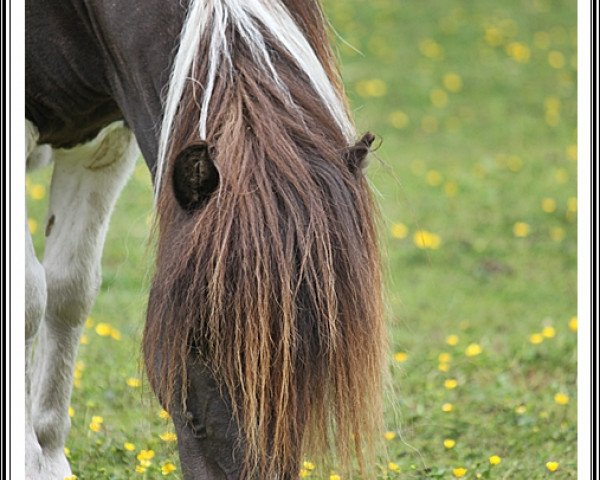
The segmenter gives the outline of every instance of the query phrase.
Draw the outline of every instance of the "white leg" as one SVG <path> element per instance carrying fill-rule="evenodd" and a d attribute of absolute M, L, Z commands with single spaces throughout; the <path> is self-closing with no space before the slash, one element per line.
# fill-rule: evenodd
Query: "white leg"
<path fill-rule="evenodd" d="M 26 396 L 25 400 L 26 414 L 26 471 L 41 471 L 43 457 L 41 448 L 34 431 L 32 420 L 32 399 L 31 395 L 32 365 L 32 347 L 44 315 L 45 311 L 47 296 L 45 275 L 44 270 L 36 256 L 29 228 L 26 224 L 25 238 L 26 262 L 25 270 L 26 284 L 25 333 L 26 345 L 25 368 L 26 372 Z M 28 159 L 36 147 L 38 136 L 37 128 L 30 122 L 26 120 L 26 151 Z"/>
<path fill-rule="evenodd" d="M 47 300 L 44 320 L 40 328 L 38 344 L 35 352 L 32 415 L 34 431 L 43 453 L 41 470 L 28 472 L 29 478 L 37 480 L 62 480 L 71 473 L 64 455 L 64 447 L 70 424 L 68 413 L 73 377 L 73 371 L 82 327 L 95 299 L 100 283 L 100 260 L 111 213 L 117 198 L 133 169 L 138 152 L 132 133 L 119 122 L 104 129 L 94 141 L 75 149 L 54 151 L 55 164 L 50 194 L 45 255 L 43 263 L 47 288 Z"/>

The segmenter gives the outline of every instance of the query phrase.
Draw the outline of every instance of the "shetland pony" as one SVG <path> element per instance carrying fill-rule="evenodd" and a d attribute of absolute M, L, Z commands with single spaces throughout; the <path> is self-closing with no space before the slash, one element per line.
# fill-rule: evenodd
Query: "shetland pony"
<path fill-rule="evenodd" d="M 37 261 L 27 229 L 27 312 L 27 477 L 33 479 L 62 479 L 71 473 L 62 449 L 69 429 L 68 408 L 76 349 L 84 320 L 90 310 L 99 285 L 100 258 L 111 211 L 136 159 L 138 144 L 154 179 L 158 239 L 156 260 L 143 339 L 143 351 L 148 379 L 161 404 L 171 413 L 177 432 L 182 469 L 185 479 L 296 479 L 303 455 L 328 456 L 349 472 L 355 459 L 362 476 L 371 476 L 373 451 L 381 419 L 381 389 L 385 340 L 381 303 L 380 272 L 373 203 L 363 168 L 374 137 L 368 133 L 357 141 L 327 33 L 327 23 L 317 0 L 146 0 L 142 2 L 86 1 L 60 2 L 26 1 L 26 104 L 28 169 L 51 158 L 54 162 L 44 262 Z"/>

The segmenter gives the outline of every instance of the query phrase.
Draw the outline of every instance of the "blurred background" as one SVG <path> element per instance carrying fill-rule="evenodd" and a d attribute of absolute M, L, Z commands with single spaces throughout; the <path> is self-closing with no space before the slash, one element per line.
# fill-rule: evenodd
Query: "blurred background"
<path fill-rule="evenodd" d="M 377 133 L 380 143 L 367 172 L 381 210 L 381 237 L 386 275 L 386 297 L 390 339 L 390 378 L 384 439 L 387 450 L 381 452 L 378 478 L 576 478 L 576 299 L 577 136 L 576 115 L 577 51 L 576 2 L 564 0 L 447 1 L 385 0 L 324 0 L 324 6 L 338 35 L 334 38 L 350 102 L 359 130 Z M 71 410 L 73 426 L 67 445 L 74 471 L 81 479 L 180 478 L 175 439 L 168 418 L 154 400 L 142 373 L 140 346 L 152 260 L 149 242 L 153 190 L 142 158 L 116 208 L 103 257 L 103 286 L 82 338 Z M 43 255 L 43 232 L 50 169 L 27 176 L 29 222 L 39 255 Z M 300 477 L 340 480 L 335 472 L 320 473 L 307 458 Z"/>

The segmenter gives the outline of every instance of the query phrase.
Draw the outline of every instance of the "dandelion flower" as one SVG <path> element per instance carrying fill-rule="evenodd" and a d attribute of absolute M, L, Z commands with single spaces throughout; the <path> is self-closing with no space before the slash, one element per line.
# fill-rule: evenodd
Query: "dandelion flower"
<path fill-rule="evenodd" d="M 33 200 L 41 200 L 45 197 L 46 191 L 45 187 L 43 185 L 37 184 L 33 184 L 30 189 L 30 195 Z"/>
<path fill-rule="evenodd" d="M 571 331 L 576 332 L 578 329 L 578 321 L 576 316 L 573 316 L 569 321 L 568 326 Z"/>
<path fill-rule="evenodd" d="M 135 472 L 141 474 L 145 473 L 146 469 L 147 468 L 142 465 L 136 465 L 135 470 Z"/>
<path fill-rule="evenodd" d="M 530 343 L 534 344 L 535 345 L 541 344 L 544 340 L 544 336 L 540 333 L 535 333 L 531 335 L 530 335 L 529 339 Z"/>
<path fill-rule="evenodd" d="M 458 381 L 455 379 L 446 379 L 444 382 L 444 387 L 447 389 L 455 389 L 458 385 Z"/>
<path fill-rule="evenodd" d="M 408 229 L 405 224 L 401 223 L 397 223 L 392 226 L 391 231 L 392 237 L 396 239 L 402 239 L 406 237 L 408 233 Z"/>
<path fill-rule="evenodd" d="M 551 472 L 553 472 L 557 470 L 559 466 L 559 462 L 551 461 L 550 461 L 546 463 L 546 468 Z"/>
<path fill-rule="evenodd" d="M 452 334 L 453 335 L 449 335 L 446 339 L 446 343 L 451 346 L 455 346 L 458 344 L 459 340 L 459 339 L 458 335 Z"/>
<path fill-rule="evenodd" d="M 452 412 L 454 407 L 453 406 L 451 403 L 444 403 L 442 406 L 442 411 L 447 413 Z"/>
<path fill-rule="evenodd" d="M 166 462 L 168 463 L 163 464 L 161 468 L 162 475 L 166 476 L 177 470 L 176 466 L 172 463 L 170 462 Z"/>
<path fill-rule="evenodd" d="M 555 393 L 554 400 L 558 405 L 566 405 L 569 403 L 570 399 L 568 395 L 562 392 Z"/>
<path fill-rule="evenodd" d="M 442 108 L 446 106 L 448 102 L 448 94 L 444 90 L 440 89 L 433 89 L 430 94 L 430 100 L 434 107 L 438 108 Z"/>
<path fill-rule="evenodd" d="M 430 249 L 435 250 L 439 248 L 441 243 L 440 237 L 436 234 L 429 232 L 425 230 L 420 230 L 414 233 L 413 240 L 416 246 L 421 249 Z"/>
<path fill-rule="evenodd" d="M 467 472 L 468 471 L 466 468 L 460 467 L 458 468 L 454 468 L 452 472 L 453 472 L 453 475 L 457 478 L 463 477 Z"/>
<path fill-rule="evenodd" d="M 443 442 L 444 447 L 447 449 L 451 449 L 456 445 L 456 441 L 452 439 L 445 439 Z"/>
<path fill-rule="evenodd" d="M 397 464 L 393 462 L 389 462 L 388 465 L 388 470 L 393 471 L 391 472 L 399 473 L 401 470 L 398 464 Z"/>
<path fill-rule="evenodd" d="M 304 461 L 303 464 L 303 468 L 307 470 L 311 471 L 315 469 L 315 464 L 309 461 Z"/>
<path fill-rule="evenodd" d="M 112 328 L 108 323 L 100 322 L 102 323 L 98 323 L 95 329 L 96 333 L 100 336 L 106 337 L 111 335 Z"/>
<path fill-rule="evenodd" d="M 334 473 L 329 476 L 329 480 L 341 480 L 341 476 L 337 474 Z"/>
<path fill-rule="evenodd" d="M 70 457 L 70 453 L 71 453 L 69 448 L 68 447 L 64 447 L 64 450 L 65 456 L 69 458 Z"/>
<path fill-rule="evenodd" d="M 28 221 L 28 226 L 31 234 L 34 236 L 38 229 L 38 223 L 35 219 L 31 218 L 28 218 L 27 223 Z"/>
<path fill-rule="evenodd" d="M 565 236 L 565 231 L 563 228 L 559 227 L 552 227 L 550 230 L 550 238 L 554 241 L 559 242 L 563 240 Z"/>
<path fill-rule="evenodd" d="M 164 433 L 159 435 L 160 439 L 166 442 L 173 442 L 177 440 L 177 437 L 175 433 L 171 432 L 166 432 Z"/>
<path fill-rule="evenodd" d="M 525 413 L 527 409 L 525 405 L 520 405 L 515 408 L 515 412 L 520 415 L 524 414 Z"/>
<path fill-rule="evenodd" d="M 408 115 L 404 112 L 399 110 L 396 110 L 389 115 L 389 120 L 392 126 L 397 129 L 402 129 L 406 127 L 409 123 L 409 119 Z"/>
<path fill-rule="evenodd" d="M 447 363 L 451 361 L 452 359 L 452 358 L 451 354 L 444 352 L 443 352 L 439 354 L 438 359 L 440 363 Z"/>
<path fill-rule="evenodd" d="M 466 349 L 465 351 L 465 355 L 469 357 L 473 357 L 481 354 L 482 352 L 482 348 L 479 344 L 475 343 L 471 343 Z"/>
<path fill-rule="evenodd" d="M 165 410 L 163 409 L 159 412 L 158 417 L 164 420 L 168 420 L 171 418 L 169 413 Z"/>
<path fill-rule="evenodd" d="M 68 409 L 68 413 L 69 417 L 73 417 L 75 413 L 75 411 L 72 406 L 69 406 Z"/>
<path fill-rule="evenodd" d="M 453 73 L 448 73 L 444 75 L 443 80 L 444 85 L 447 90 L 453 93 L 459 92 L 462 87 L 462 80 L 459 74 Z"/>
<path fill-rule="evenodd" d="M 392 431 L 386 431 L 384 434 L 384 436 L 385 440 L 390 441 L 396 438 L 396 433 Z"/>
<path fill-rule="evenodd" d="M 516 222 L 513 227 L 513 233 L 516 237 L 521 238 L 527 237 L 529 235 L 530 231 L 530 227 L 527 223 L 523 222 Z"/>
<path fill-rule="evenodd" d="M 548 62 L 552 68 L 559 69 L 563 68 L 565 65 L 565 58 L 563 54 L 561 52 L 557 51 L 551 51 L 548 55 Z"/>
<path fill-rule="evenodd" d="M 547 213 L 551 213 L 555 211 L 556 209 L 556 201 L 552 198 L 544 198 L 542 201 L 542 210 Z"/>
<path fill-rule="evenodd" d="M 89 429 L 96 433 L 100 431 L 102 427 L 102 425 L 101 423 L 92 421 L 89 425 Z"/>
<path fill-rule="evenodd" d="M 544 327 L 541 333 L 546 338 L 551 338 L 555 337 L 556 333 L 555 328 L 551 326 L 547 326 L 545 327 Z"/>
<path fill-rule="evenodd" d="M 137 388 L 141 386 L 142 384 L 141 380 L 139 378 L 131 377 L 129 378 L 128 378 L 126 382 L 129 387 L 133 388 Z"/>
<path fill-rule="evenodd" d="M 154 451 L 150 449 L 151 450 L 141 450 L 136 457 L 139 461 L 146 460 L 150 460 L 155 457 L 155 453 Z"/>
<path fill-rule="evenodd" d="M 440 363 L 439 362 L 438 369 L 441 372 L 448 372 L 450 367 L 448 363 L 442 363 L 444 362 Z"/>
<path fill-rule="evenodd" d="M 442 180 L 442 175 L 436 170 L 429 170 L 426 175 L 426 182 L 431 186 L 438 186 L 441 184 Z"/>
<path fill-rule="evenodd" d="M 395 361 L 400 363 L 405 362 L 408 358 L 408 354 L 404 352 L 398 352 L 394 354 L 394 359 Z"/>
<path fill-rule="evenodd" d="M 501 457 L 500 457 L 496 455 L 493 455 L 489 457 L 489 463 L 492 465 L 496 465 L 500 464 L 502 460 Z"/>
<path fill-rule="evenodd" d="M 123 448 L 128 451 L 133 451 L 135 450 L 135 446 L 134 444 L 129 442 L 125 442 L 123 445 Z"/>
<path fill-rule="evenodd" d="M 64 477 L 64 480 L 76 480 L 79 478 L 75 475 L 72 475 Z"/>
<path fill-rule="evenodd" d="M 300 468 L 299 476 L 300 478 L 304 478 L 309 477 L 311 473 L 310 472 L 309 470 L 302 468 L 301 470 Z"/>

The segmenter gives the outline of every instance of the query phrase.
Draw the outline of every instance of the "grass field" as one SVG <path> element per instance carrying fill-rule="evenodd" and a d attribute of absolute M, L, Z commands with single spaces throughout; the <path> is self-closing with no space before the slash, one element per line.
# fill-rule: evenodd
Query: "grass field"
<path fill-rule="evenodd" d="M 338 40 L 345 82 L 359 129 L 376 132 L 382 140 L 368 171 L 382 211 L 381 237 L 385 252 L 386 286 L 391 349 L 389 362 L 393 389 L 389 394 L 385 437 L 388 453 L 381 453 L 379 478 L 486 478 L 509 479 L 576 478 L 576 327 L 576 210 L 577 149 L 576 144 L 576 2 L 561 0 L 452 1 L 434 2 L 391 0 L 326 0 L 326 8 L 337 31 L 353 48 Z M 140 344 L 152 259 L 149 238 L 152 196 L 149 176 L 141 159 L 117 206 L 104 250 L 102 288 L 82 337 L 72 402 L 72 428 L 67 445 L 72 466 L 79 479 L 181 478 L 172 426 L 162 415 L 142 374 Z M 27 189 L 30 221 L 39 255 L 43 254 L 43 235 L 49 176 L 48 170 L 29 175 Z M 310 478 L 337 478 L 306 469 L 301 473 Z"/>

